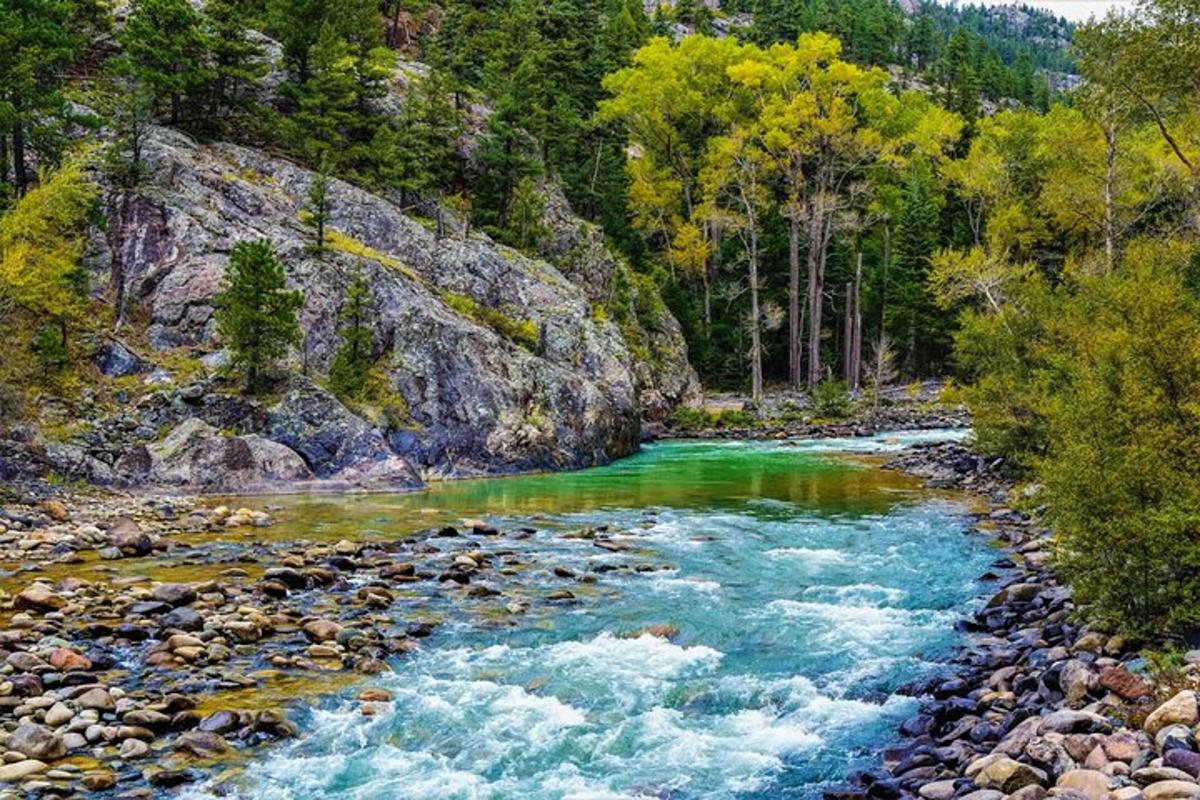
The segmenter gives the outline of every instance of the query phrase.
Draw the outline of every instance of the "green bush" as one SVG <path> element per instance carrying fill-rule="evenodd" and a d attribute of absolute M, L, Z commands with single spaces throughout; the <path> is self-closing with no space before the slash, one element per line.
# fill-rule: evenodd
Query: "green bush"
<path fill-rule="evenodd" d="M 818 416 L 829 418 L 842 418 L 849 415 L 852 405 L 850 393 L 844 382 L 831 380 L 823 382 L 812 392 L 811 399 L 814 410 Z"/>

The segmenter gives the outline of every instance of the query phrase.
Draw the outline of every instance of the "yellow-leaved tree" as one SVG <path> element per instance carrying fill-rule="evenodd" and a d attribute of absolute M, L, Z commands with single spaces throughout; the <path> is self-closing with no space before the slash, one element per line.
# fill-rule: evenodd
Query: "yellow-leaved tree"
<path fill-rule="evenodd" d="M 0 323 L 10 344 L 0 376 L 6 386 L 18 388 L 38 375 L 31 366 L 53 367 L 61 365 L 67 358 L 71 328 L 83 318 L 87 305 L 87 280 L 80 263 L 86 246 L 86 234 L 99 190 L 88 174 L 86 160 L 82 155 L 66 162 L 59 170 L 44 173 L 38 185 L 30 190 L 0 218 Z"/>

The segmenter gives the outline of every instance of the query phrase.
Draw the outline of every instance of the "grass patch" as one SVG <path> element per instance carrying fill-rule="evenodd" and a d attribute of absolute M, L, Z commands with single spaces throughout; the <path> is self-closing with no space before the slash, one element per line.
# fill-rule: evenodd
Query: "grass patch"
<path fill-rule="evenodd" d="M 469 296 L 453 293 L 444 293 L 441 298 L 445 304 L 463 316 L 489 327 L 504 337 L 529 350 L 536 352 L 539 338 L 537 325 L 532 320 L 516 319 L 509 316 L 500 310 L 482 305 Z"/>
<path fill-rule="evenodd" d="M 415 281 L 420 281 L 419 276 L 408 266 L 398 260 L 379 251 L 354 238 L 334 229 L 326 229 L 325 240 L 328 247 L 335 250 L 364 259 L 374 261 L 384 266 L 394 270 Z"/>

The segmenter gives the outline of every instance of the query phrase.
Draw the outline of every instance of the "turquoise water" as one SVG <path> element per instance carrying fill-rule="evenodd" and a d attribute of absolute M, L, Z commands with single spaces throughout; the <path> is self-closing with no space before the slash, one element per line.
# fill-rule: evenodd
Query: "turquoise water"
<path fill-rule="evenodd" d="M 502 545 L 585 575 L 599 565 L 642 564 L 656 568 L 644 573 L 601 572 L 575 605 L 550 607 L 536 602 L 509 627 L 484 625 L 443 598 L 428 597 L 425 606 L 444 610 L 446 621 L 418 652 L 395 661 L 396 673 L 371 679 L 395 694 L 375 717 L 362 716 L 350 693 L 301 714 L 305 739 L 270 751 L 247 769 L 244 791 L 261 800 L 372 800 L 456 798 L 475 800 L 809 798 L 869 757 L 915 705 L 892 693 L 902 682 L 936 669 L 957 642 L 952 623 L 972 606 L 980 588 L 974 579 L 994 557 L 984 537 L 966 534 L 969 522 L 963 503 L 921 492 L 910 481 L 843 454 L 894 449 L 906 441 L 944 434 L 800 443 L 663 443 L 615 465 L 570 475 L 536 476 L 453 484 L 418 497 L 315 501 L 295 512 L 332 526 L 331 504 L 386 531 L 411 508 L 484 516 L 504 528 L 522 523 L 538 529 L 530 538 Z M 560 533 L 587 525 L 610 525 L 631 550 L 614 554 Z M 639 632 L 651 625 L 675 626 L 670 640 Z M 563 585 L 547 573 L 546 587 Z"/>

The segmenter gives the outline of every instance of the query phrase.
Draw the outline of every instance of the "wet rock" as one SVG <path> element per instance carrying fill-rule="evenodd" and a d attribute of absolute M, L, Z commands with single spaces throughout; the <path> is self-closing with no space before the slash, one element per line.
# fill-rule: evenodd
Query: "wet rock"
<path fill-rule="evenodd" d="M 227 710 L 219 710 L 201 720 L 197 726 L 200 731 L 221 734 L 229 732 L 239 727 L 241 723 L 237 714 Z"/>
<path fill-rule="evenodd" d="M 159 621 L 162 626 L 166 628 L 187 631 L 198 631 L 204 627 L 204 619 L 202 615 L 192 609 L 185 607 L 179 607 L 172 610 L 162 615 Z"/>
<path fill-rule="evenodd" d="M 145 742 L 138 739 L 129 738 L 122 742 L 118 751 L 118 756 L 123 760 L 127 761 L 136 760 L 147 757 L 151 751 L 150 746 Z"/>
<path fill-rule="evenodd" d="M 311 642 L 318 643 L 322 643 L 334 640 L 343 629 L 342 625 L 332 620 L 314 620 L 304 625 L 302 630 L 304 634 Z"/>
<path fill-rule="evenodd" d="M 196 591 L 188 584 L 167 583 L 160 585 L 153 590 L 152 597 L 157 601 L 173 606 L 185 606 L 194 602 L 197 596 Z"/>
<path fill-rule="evenodd" d="M 192 754 L 200 758 L 210 758 L 224 754 L 230 750 L 228 742 L 219 734 L 212 732 L 197 730 L 181 734 L 176 740 L 174 749 Z"/>
<path fill-rule="evenodd" d="M 49 660 L 50 665 L 55 669 L 61 672 L 88 671 L 92 669 L 92 661 L 85 656 L 71 649 L 59 647 L 52 651 Z"/>

